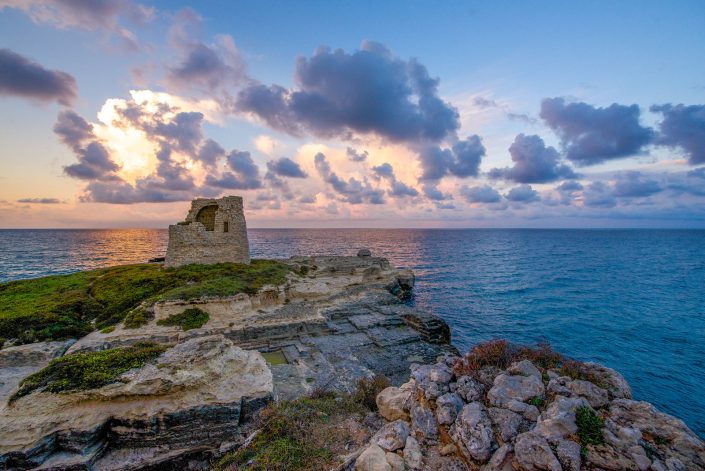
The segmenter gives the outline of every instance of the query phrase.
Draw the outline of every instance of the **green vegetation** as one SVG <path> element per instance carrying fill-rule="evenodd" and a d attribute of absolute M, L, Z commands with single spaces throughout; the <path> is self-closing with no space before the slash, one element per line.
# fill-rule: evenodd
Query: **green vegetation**
<path fill-rule="evenodd" d="M 356 416 L 360 421 L 370 409 L 356 400 L 357 395 L 338 395 L 328 392 L 318 392 L 311 396 L 291 401 L 272 403 L 261 411 L 259 420 L 261 427 L 258 434 L 248 446 L 226 455 L 214 466 L 217 471 L 242 469 L 264 471 L 315 470 L 328 469 L 333 467 L 337 456 L 348 453 L 345 446 L 358 439 L 353 431 L 342 423 Z"/>
<path fill-rule="evenodd" d="M 603 419 L 597 415 L 593 409 L 587 406 L 583 406 L 576 409 L 576 423 L 578 427 L 578 435 L 581 446 L 581 454 L 586 457 L 588 445 L 599 445 L 604 443 L 604 438 L 602 434 L 602 429 L 604 425 Z"/>
<path fill-rule="evenodd" d="M 208 313 L 198 308 L 189 308 L 178 314 L 173 314 L 164 319 L 157 321 L 157 324 L 161 326 L 181 326 L 183 331 L 199 328 L 209 321 L 209 317 Z"/>
<path fill-rule="evenodd" d="M 92 389 L 116 382 L 121 374 L 131 369 L 140 367 L 159 356 L 168 347 L 152 342 L 142 342 L 131 346 L 115 348 L 96 352 L 80 353 L 68 355 L 52 360 L 47 367 L 29 376 L 21 381 L 20 388 L 9 400 L 13 401 L 38 389 L 42 389 L 49 392 L 56 393 L 63 391 L 71 391 Z"/>
<path fill-rule="evenodd" d="M 544 401 L 544 399 L 540 397 L 533 397 L 528 403 L 538 408 L 539 408 L 543 405 Z"/>
<path fill-rule="evenodd" d="M 101 329 L 120 322 L 143 302 L 149 303 L 164 300 L 186 300 L 212 296 L 225 296 L 240 293 L 254 294 L 265 284 L 279 285 L 284 283 L 290 267 L 279 262 L 267 260 L 253 260 L 250 265 L 227 263 L 211 265 L 191 265 L 175 268 L 164 268 L 158 264 L 141 264 L 121 266 L 50 277 L 16 281 L 0 284 L 0 338 L 19 339 L 20 343 L 81 337 L 96 328 Z"/>
<path fill-rule="evenodd" d="M 135 329 L 141 327 L 145 325 L 154 317 L 153 314 L 142 307 L 139 307 L 129 312 L 128 312 L 123 321 L 123 324 L 126 329 Z"/>
<path fill-rule="evenodd" d="M 109 326 L 108 326 L 100 330 L 100 332 L 105 334 L 113 332 L 115 330 L 115 326 L 113 325 Z"/>

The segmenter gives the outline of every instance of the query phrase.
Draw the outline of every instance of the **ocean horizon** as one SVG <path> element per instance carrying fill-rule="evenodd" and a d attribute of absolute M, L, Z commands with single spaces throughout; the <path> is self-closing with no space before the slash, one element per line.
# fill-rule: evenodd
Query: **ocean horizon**
<path fill-rule="evenodd" d="M 393 265 L 412 268 L 418 278 L 411 304 L 441 316 L 451 327 L 454 344 L 463 352 L 479 342 L 497 338 L 528 344 L 547 341 L 558 351 L 576 359 L 601 363 L 620 371 L 631 384 L 636 399 L 652 402 L 660 409 L 684 420 L 699 436 L 705 436 L 705 397 L 705 360 L 702 349 L 705 339 L 705 229 L 366 229 L 249 229 L 250 250 L 253 258 L 286 258 L 296 255 L 326 254 L 353 255 L 361 248 L 369 248 L 374 255 L 388 258 Z M 1 229 L 0 234 L 0 282 L 60 274 L 120 264 L 139 263 L 164 255 L 168 235 L 166 229 Z"/>

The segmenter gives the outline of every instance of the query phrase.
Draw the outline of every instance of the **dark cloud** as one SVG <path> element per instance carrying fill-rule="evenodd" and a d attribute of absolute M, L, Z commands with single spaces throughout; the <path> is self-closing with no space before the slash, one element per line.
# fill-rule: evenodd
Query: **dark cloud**
<path fill-rule="evenodd" d="M 643 176 L 640 172 L 634 171 L 624 173 L 619 175 L 614 184 L 613 191 L 614 196 L 623 197 L 646 197 L 660 192 L 664 189 L 658 181 Z"/>
<path fill-rule="evenodd" d="M 77 93 L 77 87 L 74 77 L 62 71 L 50 70 L 8 49 L 0 49 L 0 94 L 5 95 L 17 96 L 45 102 L 54 101 L 67 106 L 75 100 Z"/>
<path fill-rule="evenodd" d="M 293 178 L 306 178 L 307 174 L 301 169 L 300 165 L 289 158 L 285 157 L 267 162 L 267 169 L 271 172 L 278 176 Z"/>
<path fill-rule="evenodd" d="M 497 203 L 501 201 L 501 196 L 498 191 L 487 185 L 483 186 L 470 187 L 463 185 L 460 190 L 460 194 L 470 203 Z"/>
<path fill-rule="evenodd" d="M 170 31 L 170 40 L 173 50 L 177 51 L 180 57 L 177 65 L 167 66 L 168 73 L 167 81 L 170 85 L 181 90 L 195 90 L 209 94 L 216 92 L 223 92 L 227 87 L 244 83 L 247 79 L 246 74 L 246 65 L 235 45 L 233 38 L 229 35 L 218 35 L 214 44 L 207 44 L 200 39 L 202 22 L 201 17 L 190 8 L 185 8 L 176 13 L 174 24 Z"/>
<path fill-rule="evenodd" d="M 306 204 L 311 204 L 315 203 L 317 199 L 316 196 L 317 195 L 311 195 L 307 196 L 304 196 L 299 199 L 299 203 Z"/>
<path fill-rule="evenodd" d="M 687 155 L 690 165 L 696 165 L 705 163 L 705 105 L 696 105 L 686 106 L 682 104 L 677 105 L 666 104 L 651 107 L 651 111 L 662 113 L 663 119 L 660 125 L 657 143 L 666 146 L 682 148 Z"/>
<path fill-rule="evenodd" d="M 41 204 L 60 204 L 63 202 L 56 198 L 24 198 L 16 200 L 18 203 Z"/>
<path fill-rule="evenodd" d="M 95 139 L 93 132 L 93 126 L 72 110 L 64 110 L 59 113 L 53 130 L 66 145 L 77 152 L 89 141 Z"/>
<path fill-rule="evenodd" d="M 368 156 L 368 152 L 366 150 L 362 152 L 359 152 L 352 148 L 348 147 L 347 146 L 346 153 L 350 161 L 355 162 L 361 162 L 366 160 Z"/>
<path fill-rule="evenodd" d="M 447 175 L 451 175 L 463 178 L 471 176 L 477 176 L 479 172 L 479 167 L 482 157 L 487 153 L 480 137 L 476 135 L 472 135 L 465 140 L 460 140 L 450 148 L 443 148 L 433 145 L 424 147 L 420 150 L 419 155 L 423 172 L 421 178 L 424 181 L 431 181 L 438 180 Z"/>
<path fill-rule="evenodd" d="M 565 178 L 576 178 L 574 171 L 568 166 L 562 163 L 558 152 L 551 146 L 545 146 L 544 142 L 539 136 L 518 134 L 509 149 L 510 154 L 514 163 L 513 167 L 500 169 L 496 168 L 490 171 L 490 178 L 502 178 L 519 183 L 546 183 Z"/>
<path fill-rule="evenodd" d="M 692 177 L 696 177 L 700 178 L 705 179 L 705 167 L 701 167 L 696 169 L 695 169 L 688 172 L 686 176 Z"/>
<path fill-rule="evenodd" d="M 250 153 L 245 151 L 238 151 L 234 150 L 227 157 L 228 166 L 233 171 L 226 171 L 219 177 L 209 175 L 206 179 L 206 184 L 220 188 L 245 190 L 252 189 L 258 189 L 262 187 L 259 169 L 252 159 Z"/>
<path fill-rule="evenodd" d="M 351 132 L 375 134 L 395 142 L 438 141 L 455 134 L 459 126 L 458 112 L 453 107 L 439 98 L 437 92 L 438 80 L 430 77 L 425 67 L 413 59 L 406 61 L 396 58 L 384 45 L 365 41 L 359 50 L 352 53 L 321 47 L 309 58 L 298 57 L 295 70 L 297 89 L 289 90 L 276 86 L 253 85 L 242 90 L 237 96 L 237 105 L 240 110 L 254 114 L 273 127 L 294 134 L 306 131 L 318 136 L 329 137 L 348 137 Z"/>
<path fill-rule="evenodd" d="M 520 185 L 520 186 L 512 188 L 508 193 L 504 195 L 507 200 L 514 202 L 522 202 L 526 203 L 533 202 L 541 200 L 540 199 L 538 192 L 529 185 Z"/>
<path fill-rule="evenodd" d="M 574 192 L 583 190 L 583 185 L 576 181 L 566 181 L 557 186 L 556 190 L 560 192 Z"/>
<path fill-rule="evenodd" d="M 13 0 L 0 2 L 0 10 L 4 7 L 17 8 L 26 13 L 33 21 L 52 24 L 60 28 L 77 28 L 92 31 L 100 31 L 105 32 L 119 39 L 123 47 L 133 50 L 138 49 L 139 45 L 133 33 L 123 25 L 123 19 L 135 24 L 144 24 L 152 20 L 156 10 L 130 0 Z"/>
<path fill-rule="evenodd" d="M 200 161 L 207 167 L 216 167 L 218 159 L 225 156 L 226 152 L 217 142 L 209 138 L 204 141 L 199 148 L 198 153 L 194 156 L 196 160 Z"/>
<path fill-rule="evenodd" d="M 446 194 L 439 190 L 435 184 L 431 183 L 427 183 L 422 186 L 423 193 L 426 197 L 433 201 L 443 201 L 452 199 L 452 195 Z"/>
<path fill-rule="evenodd" d="M 498 104 L 493 100 L 478 96 L 474 97 L 473 101 L 474 105 L 480 108 L 486 109 L 487 108 L 494 108 L 498 107 Z"/>
<path fill-rule="evenodd" d="M 612 187 L 601 181 L 596 181 L 587 186 L 583 194 L 583 202 L 585 206 L 601 208 L 611 208 L 616 206 L 616 200 L 612 193 Z"/>
<path fill-rule="evenodd" d="M 342 196 L 343 201 L 353 204 L 369 203 L 370 204 L 384 204 L 384 191 L 373 187 L 366 181 L 360 181 L 351 177 L 347 181 L 339 178 L 337 174 L 333 172 L 324 154 L 318 152 L 314 158 L 315 166 L 319 174 L 324 181 L 331 186 L 336 193 Z"/>
<path fill-rule="evenodd" d="M 384 163 L 380 165 L 372 168 L 374 175 L 378 178 L 384 178 L 390 183 L 390 189 L 388 192 L 389 196 L 396 198 L 400 198 L 408 196 L 414 197 L 419 195 L 418 190 L 398 180 L 397 179 L 392 166 L 388 163 Z"/>
<path fill-rule="evenodd" d="M 562 97 L 542 100 L 540 116 L 559 136 L 568 159 L 582 166 L 598 164 L 607 160 L 633 156 L 643 151 L 652 140 L 655 134 L 651 128 L 641 126 L 639 122 L 640 110 L 637 105 L 625 106 L 616 103 L 604 108 L 594 107 L 585 103 L 566 103 Z"/>
<path fill-rule="evenodd" d="M 507 118 L 513 121 L 518 121 L 527 124 L 536 124 L 538 120 L 526 114 L 520 113 L 514 113 L 510 112 L 506 114 Z"/>

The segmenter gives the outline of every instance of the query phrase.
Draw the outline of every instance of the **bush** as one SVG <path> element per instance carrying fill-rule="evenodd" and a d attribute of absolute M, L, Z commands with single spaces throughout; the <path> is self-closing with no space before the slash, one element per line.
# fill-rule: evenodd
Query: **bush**
<path fill-rule="evenodd" d="M 352 398 L 355 402 L 360 404 L 372 411 L 377 411 L 376 397 L 380 392 L 391 385 L 389 379 L 381 375 L 376 375 L 370 379 L 363 378 L 358 381 L 356 390 L 353 394 Z"/>
<path fill-rule="evenodd" d="M 173 314 L 164 319 L 158 320 L 156 325 L 165 326 L 181 326 L 183 331 L 199 328 L 208 322 L 209 318 L 208 313 L 198 308 L 189 308 L 178 314 Z"/>
<path fill-rule="evenodd" d="M 121 374 L 131 369 L 141 367 L 146 363 L 156 358 L 168 348 L 152 342 L 141 342 L 131 346 L 122 347 L 93 352 L 71 354 L 52 360 L 48 366 L 22 380 L 19 389 L 11 398 L 11 402 L 38 389 L 53 393 L 92 389 L 116 382 Z"/>
<path fill-rule="evenodd" d="M 548 343 L 540 343 L 533 347 L 512 344 L 503 339 L 497 339 L 475 345 L 468 354 L 467 354 L 453 366 L 458 375 L 473 375 L 479 370 L 488 366 L 493 366 L 501 369 L 505 369 L 515 362 L 527 359 L 540 368 L 555 368 L 561 364 L 563 357 L 552 349 Z"/>
<path fill-rule="evenodd" d="M 587 445 L 600 445 L 604 443 L 604 438 L 602 434 L 602 429 L 604 425 L 604 422 L 602 418 L 598 416 L 592 408 L 585 406 L 583 406 L 576 409 L 576 423 L 578 427 L 578 436 L 581 446 L 581 454 L 585 455 L 587 452 Z"/>
<path fill-rule="evenodd" d="M 603 378 L 595 374 L 588 366 L 581 362 L 574 360 L 567 360 L 563 362 L 560 371 L 560 375 L 567 376 L 574 380 L 582 380 L 592 382 L 592 383 L 604 388 L 608 386 L 605 382 Z"/>
<path fill-rule="evenodd" d="M 154 315 L 149 311 L 142 307 L 140 307 L 129 312 L 125 317 L 123 321 L 123 326 L 127 329 L 135 329 L 143 326 L 148 324 L 149 320 L 153 319 Z"/>

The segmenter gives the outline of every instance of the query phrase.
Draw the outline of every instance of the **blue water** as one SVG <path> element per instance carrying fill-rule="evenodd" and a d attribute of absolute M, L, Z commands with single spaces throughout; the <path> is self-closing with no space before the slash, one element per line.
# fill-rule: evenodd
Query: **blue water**
<path fill-rule="evenodd" d="M 499 337 L 526 343 L 547 339 L 557 350 L 581 360 L 593 360 L 620 370 L 631 384 L 635 397 L 655 403 L 661 409 L 682 419 L 702 437 L 705 433 L 705 231 L 685 230 L 249 230 L 252 256 L 276 258 L 317 253 L 354 254 L 361 247 L 369 247 L 374 254 L 388 257 L 394 265 L 411 267 L 418 275 L 414 303 L 442 316 L 452 327 L 454 343 L 463 351 L 477 342 Z M 0 232 L 0 280 L 34 277 L 122 263 L 138 262 L 163 254 L 166 243 L 166 230 L 13 230 Z"/>

